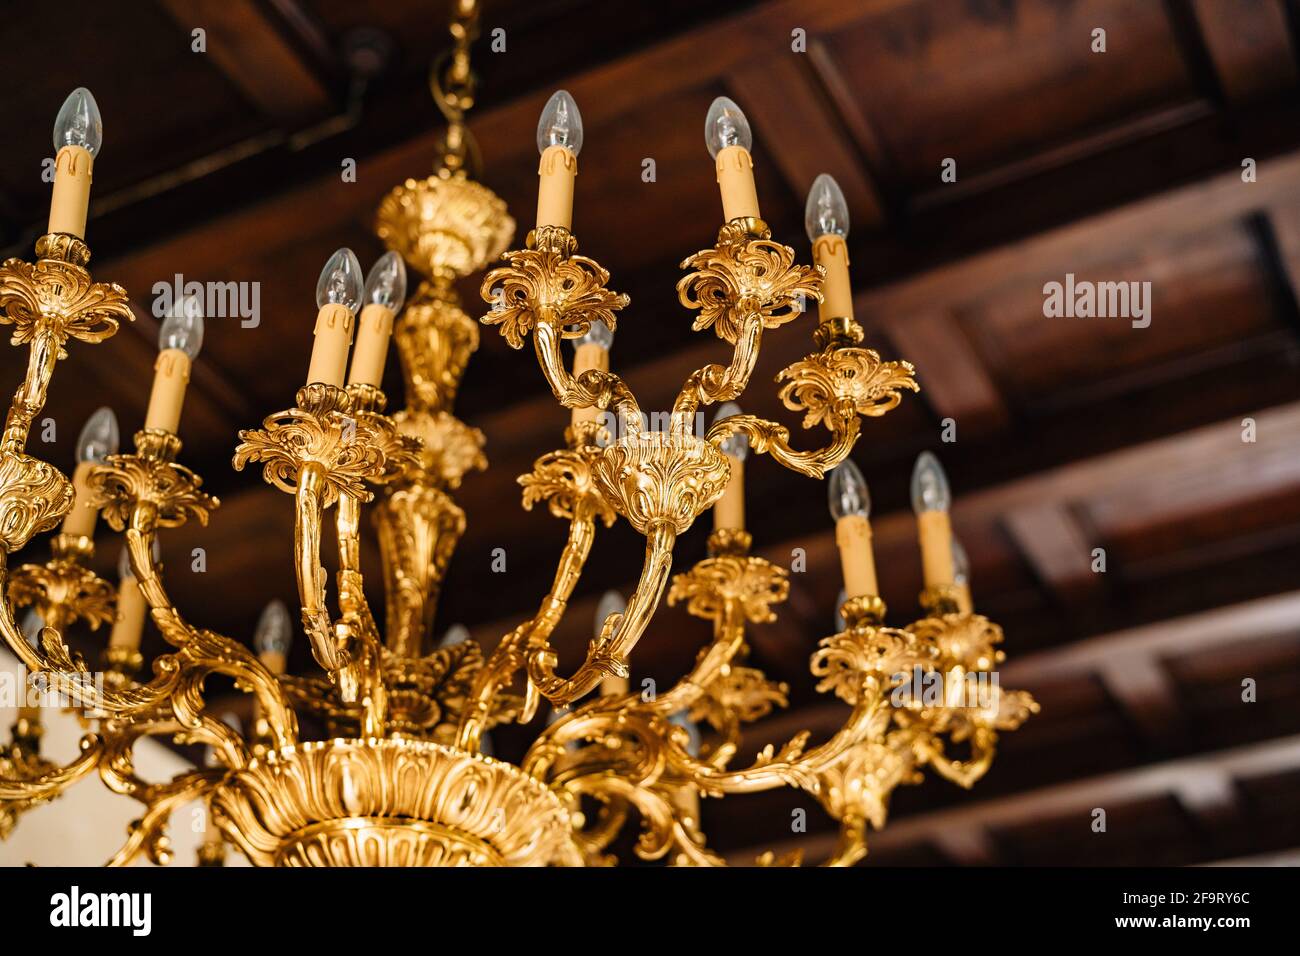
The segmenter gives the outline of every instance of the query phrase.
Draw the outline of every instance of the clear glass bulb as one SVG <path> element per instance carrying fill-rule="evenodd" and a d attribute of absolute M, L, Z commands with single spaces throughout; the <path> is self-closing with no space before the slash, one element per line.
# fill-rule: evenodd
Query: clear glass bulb
<path fill-rule="evenodd" d="M 590 323 L 588 331 L 580 337 L 573 340 L 576 347 L 589 344 L 596 345 L 608 351 L 612 346 L 614 339 L 614 333 L 603 321 L 595 320 Z"/>
<path fill-rule="evenodd" d="M 733 146 L 739 146 L 751 151 L 753 141 L 752 132 L 744 113 L 730 98 L 720 96 L 713 101 L 706 116 L 705 127 L 705 139 L 710 155 L 715 159 L 722 149 Z"/>
<path fill-rule="evenodd" d="M 400 255 L 394 251 L 389 251 L 379 258 L 372 267 L 365 280 L 364 299 L 365 303 L 383 305 L 395 313 L 400 312 L 405 300 L 407 279 L 405 265 Z"/>
<path fill-rule="evenodd" d="M 743 433 L 736 433 L 725 439 L 719 447 L 725 455 L 743 461 L 747 458 L 749 447 L 748 437 Z M 722 420 L 742 414 L 741 407 L 734 402 L 726 402 L 718 408 L 713 421 L 715 425 Z"/>
<path fill-rule="evenodd" d="M 828 174 L 822 173 L 815 179 L 809 191 L 806 202 L 804 223 L 809 240 L 814 242 L 821 236 L 830 234 L 847 237 L 850 222 L 847 202 L 836 180 Z"/>
<path fill-rule="evenodd" d="M 600 598 L 595 615 L 594 632 L 597 636 L 601 633 L 605 620 L 612 614 L 622 614 L 626 608 L 626 600 L 620 592 L 615 590 L 608 590 Z"/>
<path fill-rule="evenodd" d="M 951 493 L 945 473 L 937 458 L 931 452 L 925 451 L 920 454 L 916 460 L 911 479 L 911 498 L 914 512 L 918 514 L 927 511 L 948 511 L 951 505 Z"/>
<path fill-rule="evenodd" d="M 25 614 L 21 623 L 21 629 L 24 637 L 30 645 L 37 646 L 40 633 L 45 625 L 41 615 L 32 607 Z"/>
<path fill-rule="evenodd" d="M 293 635 L 292 623 L 287 607 L 283 601 L 276 599 L 268 603 L 263 610 L 256 625 L 254 640 L 254 646 L 258 654 L 276 653 L 287 658 L 292 645 Z"/>
<path fill-rule="evenodd" d="M 173 304 L 159 331 L 159 350 L 180 349 L 193 361 L 197 358 L 203 344 L 204 330 L 204 319 L 202 305 L 197 296 L 190 295 Z"/>
<path fill-rule="evenodd" d="M 537 142 L 539 153 L 544 153 L 549 147 L 558 145 L 565 147 L 576 156 L 580 153 L 583 142 L 583 128 L 581 116 L 575 100 L 566 90 L 557 90 L 548 100 L 540 116 L 537 131 Z"/>
<path fill-rule="evenodd" d="M 846 590 L 842 588 L 839 592 L 835 602 L 835 612 L 834 617 L 836 634 L 847 630 L 847 622 L 842 613 L 841 609 L 848 599 Z"/>
<path fill-rule="evenodd" d="M 118 422 L 112 409 L 108 407 L 100 407 L 86 421 L 79 435 L 76 447 L 76 458 L 79 463 L 102 463 L 107 456 L 118 454 L 120 440 Z"/>
<path fill-rule="evenodd" d="M 691 756 L 698 757 L 701 749 L 702 739 L 698 726 L 688 717 L 688 712 L 683 710 L 668 717 L 670 722 L 684 728 L 688 732 L 689 739 L 686 749 Z"/>
<path fill-rule="evenodd" d="M 969 584 L 970 565 L 968 555 L 959 540 L 954 536 L 951 541 L 954 576 L 954 585 L 965 586 Z"/>
<path fill-rule="evenodd" d="M 354 313 L 358 310 L 363 292 L 363 284 L 360 264 L 358 258 L 351 249 L 344 247 L 335 251 L 327 261 L 320 274 L 316 290 L 316 303 L 318 308 L 323 308 L 327 304 L 342 304 Z"/>
<path fill-rule="evenodd" d="M 438 649 L 442 649 L 454 646 L 465 642 L 470 639 L 471 635 L 467 627 L 462 624 L 457 623 L 448 628 L 438 645 Z"/>
<path fill-rule="evenodd" d="M 53 134 L 53 144 L 56 152 L 66 146 L 71 145 L 84 147 L 92 156 L 97 156 L 102 143 L 103 130 L 101 115 L 93 95 L 85 87 L 78 87 L 66 98 L 56 117 Z"/>
<path fill-rule="evenodd" d="M 871 504 L 868 486 L 861 471 L 851 459 L 846 460 L 831 471 L 828 487 L 828 502 L 832 517 L 836 521 L 848 516 L 869 517 Z"/>

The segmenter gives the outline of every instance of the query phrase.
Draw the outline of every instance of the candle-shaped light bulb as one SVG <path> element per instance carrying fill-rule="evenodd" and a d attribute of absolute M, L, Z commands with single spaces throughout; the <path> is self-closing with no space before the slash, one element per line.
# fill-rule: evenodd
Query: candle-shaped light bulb
<path fill-rule="evenodd" d="M 329 304 L 343 305 L 351 312 L 355 313 L 359 307 L 364 288 L 360 263 L 354 252 L 349 248 L 344 247 L 335 251 L 326 262 L 319 276 L 316 291 L 316 303 L 319 309 Z"/>
<path fill-rule="evenodd" d="M 747 458 L 749 450 L 749 443 L 748 436 L 742 432 L 737 432 L 725 439 L 720 446 L 720 450 L 726 455 L 736 460 L 743 461 Z M 718 408 L 714 418 L 714 424 L 725 419 L 741 415 L 742 411 L 739 405 L 734 402 L 726 402 Z"/>
<path fill-rule="evenodd" d="M 146 429 L 156 429 L 175 433 L 178 427 L 192 364 L 201 350 L 204 334 L 204 321 L 202 305 L 196 296 L 187 296 L 172 304 L 160 328 L 158 341 L 160 352 L 155 364 L 155 376 L 145 422 Z"/>
<path fill-rule="evenodd" d="M 316 290 L 318 313 L 314 330 L 314 341 L 306 383 L 342 387 L 347 372 L 348 352 L 352 342 L 356 311 L 360 305 L 364 289 L 359 261 L 351 249 L 341 247 L 330 256 L 320 274 Z"/>
<path fill-rule="evenodd" d="M 539 153 L 544 154 L 551 146 L 562 146 L 575 156 L 579 155 L 583 142 L 583 128 L 581 115 L 575 100 L 566 90 L 557 90 L 548 100 L 540 116 L 537 131 L 537 144 Z"/>
<path fill-rule="evenodd" d="M 54 163 L 54 177 L 47 231 L 51 234 L 68 234 L 82 239 L 85 235 L 94 159 L 102 144 L 102 124 L 98 108 L 90 91 L 79 87 L 67 98 L 58 114 L 54 125 L 53 142 L 56 153 Z"/>
<path fill-rule="evenodd" d="M 848 516 L 859 516 L 866 519 L 870 514 L 870 495 L 864 476 L 854 462 L 847 459 L 831 471 L 828 487 L 828 498 L 831 515 L 837 521 Z"/>
<path fill-rule="evenodd" d="M 108 456 L 117 453 L 119 445 L 119 429 L 115 414 L 110 408 L 101 407 L 88 418 L 79 435 L 76 448 L 77 465 L 73 475 L 74 501 L 65 518 L 61 530 L 62 534 L 78 537 L 93 537 L 98 511 L 89 505 L 90 495 L 88 483 L 91 470 Z"/>
<path fill-rule="evenodd" d="M 951 504 L 951 494 L 946 475 L 937 458 L 931 453 L 927 451 L 921 453 L 916 460 L 911 479 L 911 499 L 914 512 L 918 514 L 929 511 L 949 511 Z"/>
<path fill-rule="evenodd" d="M 725 530 L 743 531 L 745 527 L 744 465 L 749 449 L 748 437 L 743 433 L 733 433 L 724 440 L 719 447 L 726 457 L 729 468 L 728 480 L 722 495 L 713 505 L 714 531 Z M 715 425 L 720 421 L 742 414 L 740 407 L 733 402 L 727 402 L 718 408 L 714 420 Z"/>
<path fill-rule="evenodd" d="M 822 298 L 819 304 L 819 316 L 822 323 L 837 319 L 845 320 L 854 318 L 847 245 L 845 239 L 849 230 L 849 215 L 847 203 L 839 186 L 833 177 L 823 173 L 816 178 L 808 194 L 805 209 L 805 228 L 813 247 L 814 262 L 823 268 Z"/>
<path fill-rule="evenodd" d="M 705 120 L 705 139 L 710 155 L 714 158 L 716 176 L 722 200 L 724 219 L 728 222 L 738 219 L 760 219 L 760 214 L 753 171 L 753 161 L 750 152 L 752 145 L 752 135 L 747 119 L 737 105 L 727 97 L 718 97 L 711 105 Z"/>
<path fill-rule="evenodd" d="M 851 460 L 847 459 L 831 472 L 828 488 L 828 500 L 830 511 L 836 523 L 836 541 L 840 556 L 845 589 L 850 597 L 878 595 L 878 587 L 872 545 L 872 531 L 869 519 L 870 509 L 870 498 L 867 484 L 860 470 Z"/>
<path fill-rule="evenodd" d="M 843 192 L 835 179 L 828 174 L 822 173 L 815 179 L 807 197 L 805 209 L 805 228 L 810 241 L 815 242 L 820 236 L 829 235 L 846 237 L 849 231 L 849 211 Z"/>
<path fill-rule="evenodd" d="M 407 281 L 405 265 L 400 255 L 394 251 L 389 251 L 379 258 L 371 268 L 365 279 L 363 298 L 366 305 L 373 304 L 385 306 L 393 313 L 400 312 L 405 300 Z"/>
<path fill-rule="evenodd" d="M 955 573 L 951 523 L 948 512 L 951 505 L 951 493 L 946 476 L 936 457 L 928 451 L 918 456 L 911 477 L 911 498 L 918 525 L 925 583 L 927 588 L 945 588 L 954 584 Z"/>
<path fill-rule="evenodd" d="M 265 658 L 273 655 L 278 662 L 284 662 L 292 646 L 293 630 L 290 615 L 286 605 L 282 600 L 276 599 L 268 603 L 259 616 L 254 635 L 254 646 L 260 657 Z"/>
<path fill-rule="evenodd" d="M 737 145 L 748 151 L 752 149 L 753 138 L 751 128 L 742 110 L 728 97 L 720 96 L 713 101 L 706 116 L 705 127 L 705 141 L 711 157 L 716 158 L 723 149 Z"/>
<path fill-rule="evenodd" d="M 112 409 L 108 407 L 100 407 L 88 418 L 79 435 L 76 450 L 77 462 L 95 464 L 102 463 L 107 456 L 116 454 L 119 449 L 119 428 L 117 419 Z"/>
<path fill-rule="evenodd" d="M 205 324 L 202 305 L 197 296 L 190 295 L 184 298 L 172 306 L 160 327 L 159 336 L 159 350 L 178 349 L 186 354 L 191 361 L 197 358 L 202 348 Z"/>
<path fill-rule="evenodd" d="M 53 144 L 56 152 L 67 146 L 81 147 L 93 156 L 97 155 L 102 143 L 103 131 L 101 115 L 93 95 L 85 87 L 78 87 L 67 97 L 57 115 L 53 132 Z"/>
<path fill-rule="evenodd" d="M 438 644 L 438 649 L 445 649 L 465 642 L 469 640 L 471 636 L 470 632 L 465 625 L 457 623 L 449 627 L 441 639 Z"/>
<path fill-rule="evenodd" d="M 581 117 L 576 103 L 568 91 L 560 90 L 551 96 L 540 116 L 537 133 L 537 143 L 540 154 L 538 200 L 536 225 L 540 228 L 546 227 L 571 228 L 575 179 L 577 174 L 577 157 L 583 142 L 583 131 Z"/>
<path fill-rule="evenodd" d="M 404 303 L 406 291 L 406 271 L 402 258 L 394 251 L 389 251 L 378 259 L 366 277 L 363 296 L 364 304 L 358 322 L 358 331 L 347 384 L 362 384 L 377 387 L 381 384 L 395 317 Z"/>

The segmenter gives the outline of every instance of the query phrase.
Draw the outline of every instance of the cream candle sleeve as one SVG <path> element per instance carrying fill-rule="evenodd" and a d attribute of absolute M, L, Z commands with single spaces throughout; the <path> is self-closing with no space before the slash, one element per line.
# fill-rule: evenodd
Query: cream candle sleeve
<path fill-rule="evenodd" d="M 184 350 L 172 348 L 161 350 L 155 363 L 155 374 L 145 424 L 145 429 L 159 429 L 174 433 L 178 428 L 187 385 L 189 381 L 192 362 Z"/>
<path fill-rule="evenodd" d="M 348 353 L 352 340 L 354 316 L 345 305 L 334 303 L 328 303 L 319 310 L 314 332 L 314 342 L 306 384 L 321 383 L 339 387 L 343 385 L 347 369 Z"/>
<path fill-rule="evenodd" d="M 840 556 L 846 597 L 874 596 L 879 594 L 872 544 L 872 532 L 869 519 L 863 515 L 847 515 L 836 522 L 836 541 Z"/>
<path fill-rule="evenodd" d="M 573 372 L 575 378 L 587 371 L 594 370 L 609 371 L 609 350 L 596 343 L 584 342 L 576 347 Z M 576 425 L 582 422 L 600 420 L 604 411 L 595 405 L 571 410 L 571 424 Z"/>
<path fill-rule="evenodd" d="M 94 466 L 92 462 L 79 462 L 73 474 L 74 500 L 71 508 L 65 517 L 61 530 L 64 535 L 93 537 L 98 511 L 88 505 L 89 495 L 87 484 L 89 475 Z"/>
<path fill-rule="evenodd" d="M 577 157 L 572 151 L 562 145 L 551 145 L 541 154 L 539 166 L 539 183 L 536 225 L 540 227 L 547 226 L 557 226 L 567 229 L 571 228 L 575 181 L 577 173 Z"/>
<path fill-rule="evenodd" d="M 825 277 L 822 286 L 822 300 L 819 306 L 819 316 L 821 323 L 837 318 L 853 318 L 852 292 L 850 285 L 848 251 L 844 237 L 833 234 L 818 236 L 813 245 L 814 261 L 825 269 Z"/>
<path fill-rule="evenodd" d="M 750 152 L 742 146 L 729 146 L 719 151 L 715 160 L 717 179 L 721 194 L 725 222 L 738 218 L 760 218 L 759 208 L 753 171 L 753 164 Z"/>
<path fill-rule="evenodd" d="M 88 212 L 89 196 L 92 182 L 93 156 L 82 146 L 68 145 L 61 148 L 55 158 L 55 174 L 47 232 L 52 233 L 65 233 L 84 238 Z"/>
<path fill-rule="evenodd" d="M 109 648 L 122 648 L 135 651 L 140 647 L 147 608 L 147 602 L 136 578 L 129 576 L 122 580 L 119 588 L 116 613 L 113 627 L 109 639 Z"/>
<path fill-rule="evenodd" d="M 728 529 L 743 530 L 745 526 L 744 471 L 744 460 L 727 455 L 730 473 L 727 483 L 722 495 L 713 507 L 715 529 Z"/>
<path fill-rule="evenodd" d="M 364 384 L 377 387 L 381 384 L 394 322 L 394 313 L 386 305 L 371 303 L 362 310 L 358 322 L 358 328 L 348 380 L 348 384 Z"/>
<path fill-rule="evenodd" d="M 936 587 L 954 584 L 955 572 L 952 553 L 952 534 L 949 514 L 945 511 L 923 511 L 917 517 L 925 585 L 925 587 Z"/>

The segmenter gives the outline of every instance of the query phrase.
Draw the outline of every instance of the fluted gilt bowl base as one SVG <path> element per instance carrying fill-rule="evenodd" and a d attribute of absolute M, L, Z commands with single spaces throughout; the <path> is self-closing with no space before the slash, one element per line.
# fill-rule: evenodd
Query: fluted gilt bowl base
<path fill-rule="evenodd" d="M 213 817 L 226 836 L 258 866 L 535 866 L 572 864 L 577 860 L 568 813 L 554 793 L 515 766 L 431 742 L 408 738 L 355 740 L 339 738 L 272 751 L 232 776 L 212 797 Z"/>

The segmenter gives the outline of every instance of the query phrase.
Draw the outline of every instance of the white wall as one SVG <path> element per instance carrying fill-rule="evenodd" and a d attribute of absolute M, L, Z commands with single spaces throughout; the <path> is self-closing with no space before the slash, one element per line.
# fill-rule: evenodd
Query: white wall
<path fill-rule="evenodd" d="M 142 815 L 143 806 L 136 801 L 111 792 L 93 772 L 69 789 L 59 799 L 23 813 L 9 839 L 0 843 L 0 866 L 21 866 L 31 863 L 43 866 L 102 866 L 125 842 L 128 824 Z M 72 714 L 46 710 L 44 716 L 45 731 L 41 753 L 60 764 L 70 762 L 78 752 L 78 742 L 85 732 Z M 181 807 L 173 814 L 168 833 L 173 849 L 172 866 L 194 866 L 196 848 L 203 837 L 196 830 L 202 819 L 198 802 Z M 192 766 L 155 739 L 139 740 L 135 748 L 137 774 L 150 781 L 170 780 Z M 0 706 L 0 741 L 6 744 L 17 714 L 14 707 Z M 0 649 L 0 671 L 17 674 L 20 663 L 5 649 Z M 232 848 L 227 852 L 227 866 L 248 866 L 246 859 Z"/>

